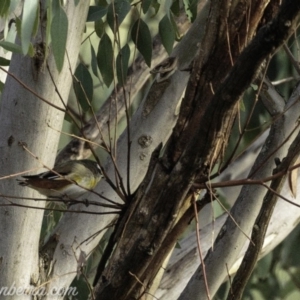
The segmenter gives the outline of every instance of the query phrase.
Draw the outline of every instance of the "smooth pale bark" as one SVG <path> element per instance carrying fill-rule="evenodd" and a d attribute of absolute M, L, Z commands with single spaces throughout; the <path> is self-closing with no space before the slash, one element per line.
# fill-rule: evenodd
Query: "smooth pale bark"
<path fill-rule="evenodd" d="M 52 127 L 60 131 L 64 116 L 63 112 L 43 102 L 15 81 L 12 77 L 8 76 L 2 96 L 0 116 L 0 178 L 0 226 L 1 230 L 0 237 L 1 268 L 0 277 L 0 287 L 7 287 L 28 288 L 30 284 L 38 284 L 39 277 L 38 260 L 39 240 L 43 214 L 43 210 L 24 208 L 13 206 L 7 207 L 11 202 L 21 205 L 35 206 L 40 208 L 44 208 L 45 202 L 38 202 L 20 199 L 12 199 L 4 196 L 7 195 L 21 197 L 40 197 L 39 194 L 30 189 L 19 186 L 12 175 L 19 176 L 19 172 L 30 171 L 34 173 L 41 171 L 42 163 L 50 167 L 53 166 L 60 134 L 51 128 Z M 58 74 L 51 50 L 47 61 L 58 90 L 66 103 L 73 78 L 68 68 L 75 69 L 87 13 L 89 1 L 81 1 L 75 8 L 74 1 L 69 1 L 64 8 L 68 16 L 70 30 L 68 36 L 66 52 L 68 52 L 69 64 L 66 58 L 62 71 Z M 41 69 L 38 74 L 34 72 L 33 62 L 30 57 L 14 54 L 12 58 L 9 71 L 13 74 L 29 88 L 56 106 L 63 107 L 46 68 Z M 25 145 L 38 159 L 34 157 L 22 148 L 21 144 Z M 22 299 L 31 299 L 30 295 L 22 295 Z M 37 38 L 34 42 L 42 42 L 41 38 Z M 12 296 L 5 299 L 13 299 L 17 296 Z"/>
<path fill-rule="evenodd" d="M 300 108 L 299 99 L 299 95 L 300 87 L 298 86 L 286 105 L 284 111 L 286 111 L 282 117 L 274 123 L 265 144 L 252 169 L 255 170 L 260 167 L 259 171 L 251 178 L 262 179 L 271 175 L 275 165 L 274 161 L 275 157 L 282 159 L 286 156 L 289 147 L 294 137 L 299 131 L 296 127 L 298 123 L 298 112 Z M 221 237 L 215 242 L 214 251 L 209 252 L 205 260 L 206 270 L 206 276 L 211 296 L 215 294 L 221 284 L 227 276 L 226 264 L 230 270 L 239 257 L 246 240 L 245 236 L 232 220 L 228 218 L 222 229 Z M 240 194 L 231 212 L 234 219 L 239 225 L 242 230 L 249 236 L 261 206 L 263 197 L 266 193 L 266 188 L 261 186 L 253 186 L 245 185 L 242 189 Z M 179 299 L 208 299 L 205 290 L 204 279 L 201 267 L 199 267 L 185 289 L 182 293 Z"/>
<path fill-rule="evenodd" d="M 181 293 L 200 264 L 200 260 L 197 247 L 196 234 L 194 232 L 180 242 L 180 249 L 175 249 L 173 253 L 169 264 L 166 268 L 166 271 L 159 288 L 156 292 L 154 296 L 161 300 L 178 299 Z M 261 257 L 267 254 L 275 248 L 280 242 L 284 240 L 289 233 L 299 224 L 300 214 L 300 208 L 295 207 L 283 200 L 279 200 L 275 208 L 266 236 L 264 246 L 262 250 Z M 200 242 L 203 255 L 205 256 L 212 245 L 212 241 L 215 239 L 227 217 L 227 214 L 223 214 L 222 216 L 218 217 L 214 223 L 209 224 L 200 230 Z M 246 250 L 248 242 L 246 242 L 238 256 L 236 261 L 229 271 L 231 276 L 235 273 L 240 264 Z M 283 195 L 289 195 L 290 191 L 287 183 L 282 190 Z M 298 203 L 300 198 L 298 195 L 296 199 L 289 197 L 288 198 Z M 298 179 L 298 190 L 300 187 L 300 182 Z M 203 290 L 198 293 L 203 295 Z"/>
<path fill-rule="evenodd" d="M 184 91 L 190 72 L 178 70 L 188 67 L 191 62 L 198 48 L 198 44 L 204 31 L 206 16 L 208 12 L 208 4 L 206 7 L 198 17 L 187 34 L 174 51 L 174 55 L 178 56 L 179 62 L 178 69 L 169 81 L 162 82 L 161 85 L 167 84 L 163 87 L 154 83 L 148 95 L 152 92 L 160 89 L 155 99 L 159 100 L 147 116 L 143 114 L 144 105 L 147 100 L 149 105 L 149 97 L 146 97 L 133 117 L 130 124 L 130 138 L 131 142 L 130 149 L 130 182 L 131 192 L 134 191 L 142 180 L 147 170 L 151 154 L 158 145 L 165 142 L 169 136 L 177 118 L 178 108 L 178 104 Z M 76 213 L 66 213 L 55 230 L 54 235 L 58 235 L 60 239 L 56 247 L 53 259 L 56 261 L 53 271 L 53 280 L 50 281 L 50 288 L 53 286 L 65 287 L 69 286 L 71 282 L 76 275 L 77 261 L 81 251 L 90 254 L 103 235 L 105 231 L 100 232 L 97 236 L 93 236 L 95 233 L 104 228 L 117 216 L 113 215 L 100 215 L 109 209 L 98 207 L 87 207 L 79 205 L 75 209 L 81 210 L 99 212 L 99 215 L 92 215 Z M 127 155 L 128 147 L 127 132 L 125 131 L 120 138 L 117 145 L 117 153 L 116 157 L 117 165 L 126 187 L 127 177 L 127 163 L 128 159 Z M 95 190 L 108 198 L 121 203 L 120 199 L 106 182 L 102 180 Z M 111 179 L 115 178 L 115 168 L 109 159 L 106 165 L 107 174 Z M 91 201 L 99 201 L 99 197 L 92 194 L 83 196 Z M 147 143 L 145 144 L 141 143 L 141 137 L 146 137 Z M 88 241 L 85 240 L 91 237 Z"/>

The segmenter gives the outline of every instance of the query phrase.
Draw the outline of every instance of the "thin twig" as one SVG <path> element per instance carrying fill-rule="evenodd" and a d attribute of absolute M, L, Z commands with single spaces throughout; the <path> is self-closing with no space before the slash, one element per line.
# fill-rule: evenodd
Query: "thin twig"
<path fill-rule="evenodd" d="M 204 258 L 202 254 L 201 246 L 200 241 L 200 229 L 198 215 L 197 206 L 195 196 L 192 196 L 192 202 L 194 209 L 195 219 L 196 223 L 196 227 L 197 243 L 198 247 L 197 247 L 201 263 L 201 268 L 202 268 L 205 286 L 206 293 L 208 300 L 212 299 L 211 298 L 209 290 L 208 283 L 206 275 L 205 265 Z"/>

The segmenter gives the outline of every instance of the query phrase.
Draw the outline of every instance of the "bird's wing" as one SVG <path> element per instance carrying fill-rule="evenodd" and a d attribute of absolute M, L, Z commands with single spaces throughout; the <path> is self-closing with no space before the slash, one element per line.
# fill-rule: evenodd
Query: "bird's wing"
<path fill-rule="evenodd" d="M 61 180 L 56 180 L 44 178 L 42 178 L 34 176 L 30 177 L 31 176 L 26 176 L 24 181 L 21 181 L 20 184 L 23 185 L 27 185 L 32 186 L 36 188 L 47 189 L 51 189 L 55 190 L 64 188 L 65 186 L 70 185 L 70 181 L 62 178 L 59 179 Z"/>

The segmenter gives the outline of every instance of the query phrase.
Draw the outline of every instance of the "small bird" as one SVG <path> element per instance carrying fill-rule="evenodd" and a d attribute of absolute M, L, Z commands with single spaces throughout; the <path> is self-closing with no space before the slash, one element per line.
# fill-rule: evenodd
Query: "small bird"
<path fill-rule="evenodd" d="M 67 197 L 71 199 L 75 199 L 90 190 L 94 188 L 103 176 L 100 166 L 95 161 L 83 159 L 85 160 L 71 160 L 55 166 L 52 171 L 44 172 L 36 175 L 22 176 L 25 180 L 20 180 L 19 184 L 23 186 L 27 186 L 50 198 L 56 198 Z"/>

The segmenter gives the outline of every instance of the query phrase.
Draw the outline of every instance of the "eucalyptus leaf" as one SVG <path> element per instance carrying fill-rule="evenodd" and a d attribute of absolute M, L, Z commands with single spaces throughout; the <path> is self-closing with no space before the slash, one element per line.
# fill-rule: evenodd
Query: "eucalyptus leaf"
<path fill-rule="evenodd" d="M 107 6 L 107 1 L 105 0 L 95 0 L 95 4 L 99 6 L 103 6 L 101 7 Z"/>
<path fill-rule="evenodd" d="M 175 33 L 172 25 L 167 15 L 165 15 L 162 19 L 159 24 L 159 32 L 162 42 L 162 43 L 169 55 L 171 54 L 173 47 L 173 46 L 175 39 Z"/>
<path fill-rule="evenodd" d="M 149 9 L 151 5 L 152 1 L 153 0 L 143 0 L 142 3 L 142 9 L 144 14 L 147 13 L 147 12 Z"/>
<path fill-rule="evenodd" d="M 118 55 L 117 56 L 116 62 L 117 76 L 118 82 L 122 85 L 124 85 L 126 82 L 127 73 L 128 69 L 128 65 L 130 56 L 130 48 L 127 43 L 120 51 Z"/>
<path fill-rule="evenodd" d="M 58 14 L 61 8 L 61 5 L 60 0 L 53 0 L 48 2 L 50 2 L 51 3 L 52 1 L 52 6 L 51 6 L 53 17 L 57 12 Z"/>
<path fill-rule="evenodd" d="M 112 31 L 117 30 L 131 9 L 131 7 L 130 3 L 126 0 L 119 0 L 115 1 L 112 1 L 108 8 L 107 15 L 107 22 L 110 27 Z"/>
<path fill-rule="evenodd" d="M 45 38 L 46 48 L 46 52 L 48 52 L 49 45 L 51 44 L 51 24 L 53 13 L 52 9 L 52 5 L 48 2 L 46 20 L 46 33 Z"/>
<path fill-rule="evenodd" d="M 243 99 L 241 99 L 239 103 L 240 105 L 240 109 L 242 112 L 246 112 L 246 109 L 245 104 Z"/>
<path fill-rule="evenodd" d="M 95 31 L 98 37 L 101 38 L 105 31 L 106 23 L 107 22 L 103 22 L 102 19 L 98 19 L 100 20 L 95 21 L 94 25 L 95 27 Z"/>
<path fill-rule="evenodd" d="M 37 32 L 38 32 L 40 17 L 40 10 L 38 6 L 38 9 L 36 11 L 36 15 L 34 23 L 32 32 L 32 36 L 36 36 Z"/>
<path fill-rule="evenodd" d="M 10 4 L 10 0 L 1 0 L 0 3 L 0 17 L 4 17 L 8 15 L 9 11 Z"/>
<path fill-rule="evenodd" d="M 174 19 L 173 13 L 172 13 L 168 16 L 170 17 L 170 21 L 172 25 L 174 32 L 175 36 L 175 40 L 178 41 L 180 41 L 182 37 L 180 34 L 180 33 L 178 29 L 176 21 Z"/>
<path fill-rule="evenodd" d="M 21 27 L 21 39 L 22 51 L 25 56 L 28 53 L 29 47 L 31 40 L 32 35 L 34 26 L 36 20 L 38 5 L 38 0 L 25 0 L 24 3 L 23 9 L 23 13 Z M 34 16 L 36 17 L 31 17 Z"/>
<path fill-rule="evenodd" d="M 58 10 L 56 12 L 52 20 L 51 27 L 52 50 L 58 71 L 60 72 L 62 69 L 64 61 L 64 58 L 66 45 L 68 29 L 68 21 L 67 16 L 65 12 L 61 6 L 60 6 Z"/>
<path fill-rule="evenodd" d="M 107 12 L 107 8 L 106 7 L 96 6 L 90 6 L 89 9 L 87 18 L 87 22 L 91 22 L 96 21 L 100 19 L 105 16 Z"/>
<path fill-rule="evenodd" d="M 170 12 L 169 11 L 173 3 L 173 0 L 165 0 L 164 3 L 164 7 L 166 12 Z"/>
<path fill-rule="evenodd" d="M 178 17 L 179 17 L 180 13 L 180 7 L 181 9 L 180 5 L 181 7 L 179 0 L 175 0 L 177 1 L 174 1 L 171 7 L 171 10 L 174 15 Z"/>
<path fill-rule="evenodd" d="M 185 8 L 186 13 L 188 16 L 191 22 L 193 22 L 195 19 L 197 15 L 197 7 L 198 1 L 196 0 L 183 0 Z"/>
<path fill-rule="evenodd" d="M 32 57 L 35 55 L 35 50 L 32 43 L 30 43 L 29 46 L 28 50 L 28 54 L 31 58 Z"/>
<path fill-rule="evenodd" d="M 0 57 L 0 65 L 3 66 L 9 66 L 10 62 L 10 60 L 5 59 L 7 58 Z"/>
<path fill-rule="evenodd" d="M 78 101 L 83 110 L 83 111 L 87 111 L 90 107 L 89 102 L 91 102 L 93 97 L 93 81 L 90 73 L 86 67 L 81 63 L 77 66 L 74 76 L 75 75 L 76 79 L 74 79 L 73 84 L 74 90 Z"/>
<path fill-rule="evenodd" d="M 22 49 L 21 46 L 18 45 L 10 42 L 4 41 L 0 41 L 0 47 L 2 47 L 6 50 L 10 51 L 14 53 L 22 53 Z"/>
<path fill-rule="evenodd" d="M 182 248 L 179 242 L 176 242 L 175 247 L 177 249 L 182 249 Z"/>
<path fill-rule="evenodd" d="M 109 87 L 112 82 L 114 77 L 113 68 L 113 58 L 114 60 L 112 43 L 108 35 L 105 33 L 101 39 L 99 45 L 97 55 L 97 60 L 98 66 L 102 76 L 104 82 L 107 87 Z"/>
<path fill-rule="evenodd" d="M 138 19 L 133 26 L 131 34 L 132 39 L 135 44 L 136 44 L 137 48 L 144 58 L 146 62 L 149 67 L 151 66 L 152 50 L 152 40 L 151 36 L 150 31 L 147 25 L 142 19 Z"/>
<path fill-rule="evenodd" d="M 97 78 L 98 76 L 98 72 L 97 61 L 97 57 L 93 46 L 91 43 L 90 47 L 91 45 L 91 65 L 93 73 Z"/>
<path fill-rule="evenodd" d="M 156 16 L 159 10 L 160 6 L 160 2 L 157 1 L 159 0 L 152 0 L 151 3 L 151 5 L 154 10 L 154 15 L 153 13 L 152 17 Z"/>
<path fill-rule="evenodd" d="M 22 23 L 21 19 L 17 17 L 16 19 L 15 17 L 15 25 L 17 33 L 20 38 L 21 35 L 21 29 Z"/>

